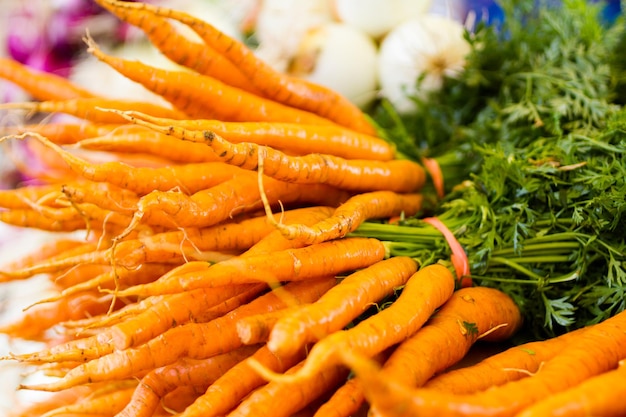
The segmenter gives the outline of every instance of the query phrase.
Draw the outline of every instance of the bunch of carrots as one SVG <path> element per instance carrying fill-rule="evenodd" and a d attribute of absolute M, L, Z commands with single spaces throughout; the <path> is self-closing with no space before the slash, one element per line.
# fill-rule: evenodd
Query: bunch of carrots
<path fill-rule="evenodd" d="M 45 273 L 57 289 L 56 294 L 26 308 L 21 318 L 0 328 L 13 337 L 46 342 L 46 349 L 5 357 L 57 379 L 20 388 L 54 392 L 46 399 L 13 411 L 12 417 L 49 416 L 346 416 L 368 413 L 381 416 L 448 415 L 538 416 L 553 415 L 624 415 L 626 316 L 622 313 L 604 322 L 551 339 L 513 346 L 466 367 L 458 365 L 477 341 L 506 343 L 524 325 L 520 308 L 503 291 L 474 285 L 463 251 L 444 226 L 441 230 L 453 248 L 454 257 L 421 264 L 410 256 L 392 255 L 387 241 L 352 234 L 365 220 L 393 221 L 422 215 L 431 198 L 422 193 L 426 181 L 439 182 L 434 169 L 429 175 L 419 162 L 399 158 L 365 113 L 329 89 L 280 74 L 256 58 L 250 50 L 208 24 L 182 12 L 135 2 L 94 0 L 122 20 L 139 27 L 162 53 L 182 68 L 168 71 L 107 55 L 86 35 L 88 50 L 101 61 L 170 101 L 171 107 L 99 97 L 54 75 L 35 72 L 5 58 L 0 63 L 0 76 L 20 86 L 34 98 L 33 102 L 4 104 L 2 108 L 71 115 L 76 120 L 4 127 L 2 144 L 23 140 L 48 168 L 42 172 L 22 167 L 36 182 L 0 193 L 0 221 L 17 226 L 44 230 L 62 235 L 52 244 L 1 268 L 0 281 L 26 280 Z M 195 42 L 180 34 L 172 21 L 189 26 L 200 38 Z"/>

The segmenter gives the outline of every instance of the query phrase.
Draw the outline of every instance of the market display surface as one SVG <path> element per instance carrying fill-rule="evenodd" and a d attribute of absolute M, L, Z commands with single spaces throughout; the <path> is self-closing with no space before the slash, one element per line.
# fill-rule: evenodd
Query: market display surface
<path fill-rule="evenodd" d="M 626 23 L 621 15 L 608 22 L 601 5 L 569 0 L 557 6 L 529 1 L 503 2 L 503 21 L 488 25 L 480 21 L 464 31 L 441 24 L 455 42 L 424 54 L 423 70 L 406 90 L 383 84 L 384 94 L 365 103 L 265 62 L 250 46 L 190 13 L 162 5 L 114 0 L 93 0 L 113 17 L 136 27 L 173 64 L 168 69 L 110 53 L 87 30 L 83 48 L 102 65 L 147 88 L 163 101 L 104 97 L 63 76 L 33 69 L 11 58 L 0 59 L 0 77 L 23 90 L 30 99 L 0 104 L 7 114 L 27 112 L 23 123 L 3 123 L 0 144 L 9 153 L 29 154 L 29 162 L 17 166 L 25 181 L 0 192 L 0 222 L 45 233 L 47 243 L 0 266 L 0 286 L 22 282 L 49 286 L 48 294 L 0 325 L 1 333 L 18 341 L 37 341 L 41 349 L 8 353 L 2 360 L 47 377 L 35 382 L 23 381 L 19 390 L 46 393 L 40 400 L 12 406 L 9 416 L 365 416 L 626 416 L 626 180 Z M 441 19 L 402 28 L 427 35 Z M 399 32 L 378 42 L 391 55 Z"/>

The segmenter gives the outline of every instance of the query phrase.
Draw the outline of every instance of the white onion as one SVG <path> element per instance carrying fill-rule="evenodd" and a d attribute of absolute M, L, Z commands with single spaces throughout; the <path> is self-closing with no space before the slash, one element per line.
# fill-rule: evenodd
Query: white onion
<path fill-rule="evenodd" d="M 258 56 L 277 70 L 282 72 L 286 71 L 291 59 L 296 53 L 304 37 L 310 30 L 324 25 L 329 22 L 333 21 L 333 15 L 330 0 L 263 0 L 262 4 L 257 17 L 255 29 L 255 35 L 259 45 L 255 52 Z"/>
<path fill-rule="evenodd" d="M 432 0 L 334 0 L 334 7 L 338 20 L 353 26 L 374 38 L 379 38 L 387 33 L 402 22 L 419 16 L 427 12 L 431 5 Z"/>
<path fill-rule="evenodd" d="M 289 72 L 294 75 L 333 89 L 346 97 L 356 105 L 363 107 L 370 103 L 376 96 L 377 84 L 378 79 L 376 65 L 378 51 L 376 45 L 372 39 L 364 33 L 348 25 L 339 23 L 330 23 L 308 32 L 292 61 Z"/>
<path fill-rule="evenodd" d="M 463 71 L 466 56 L 470 50 L 469 43 L 463 38 L 464 28 L 460 23 L 449 18 L 432 14 L 426 14 L 418 18 L 415 18 L 400 25 L 391 31 L 383 40 L 380 46 L 378 61 L 379 80 L 381 89 L 381 95 L 389 100 L 401 114 L 413 111 L 415 107 L 414 102 L 406 96 L 423 96 L 425 92 L 439 89 L 442 85 L 444 76 L 453 77 Z M 416 86 L 417 80 L 423 76 L 418 90 Z"/>

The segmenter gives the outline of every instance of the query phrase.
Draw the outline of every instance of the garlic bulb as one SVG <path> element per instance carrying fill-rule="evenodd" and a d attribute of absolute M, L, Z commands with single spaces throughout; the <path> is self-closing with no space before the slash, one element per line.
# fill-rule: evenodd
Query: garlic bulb
<path fill-rule="evenodd" d="M 431 14 L 426 14 L 420 17 L 412 19 L 400 25 L 391 31 L 381 42 L 378 59 L 379 80 L 381 89 L 381 96 L 387 98 L 400 113 L 407 113 L 415 110 L 415 104 L 408 96 L 422 96 L 425 92 L 440 89 L 442 85 L 444 77 L 453 77 L 463 71 L 466 56 L 470 51 L 469 43 L 463 38 L 464 28 L 460 23 L 447 17 Z M 417 84 L 419 78 L 423 76 L 418 89 Z"/>
<path fill-rule="evenodd" d="M 334 0 L 334 8 L 338 20 L 355 27 L 376 39 L 381 37 L 401 23 L 412 18 L 417 17 L 427 12 L 431 6 L 432 0 Z"/>
<path fill-rule="evenodd" d="M 331 23 L 309 31 L 301 43 L 297 52 L 293 57 L 288 70 L 290 74 L 330 88 L 338 92 L 360 107 L 367 106 L 376 96 L 378 79 L 376 65 L 378 51 L 375 42 L 364 33 L 348 25 L 339 23 Z"/>

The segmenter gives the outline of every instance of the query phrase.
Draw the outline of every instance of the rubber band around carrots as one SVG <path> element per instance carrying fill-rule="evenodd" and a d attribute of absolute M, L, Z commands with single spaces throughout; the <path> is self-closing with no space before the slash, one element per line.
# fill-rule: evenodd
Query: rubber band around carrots
<path fill-rule="evenodd" d="M 423 221 L 433 226 L 443 234 L 452 251 L 451 260 L 455 270 L 455 272 L 461 287 L 467 287 L 472 286 L 472 282 L 467 255 L 461 245 L 452 232 L 442 221 L 435 217 L 422 218 Z"/>
<path fill-rule="evenodd" d="M 431 178 L 437 194 L 438 198 L 443 198 L 445 194 L 444 179 L 442 170 L 440 165 L 436 159 L 432 158 L 427 158 L 425 156 L 422 160 L 422 164 L 427 171 Z"/>

